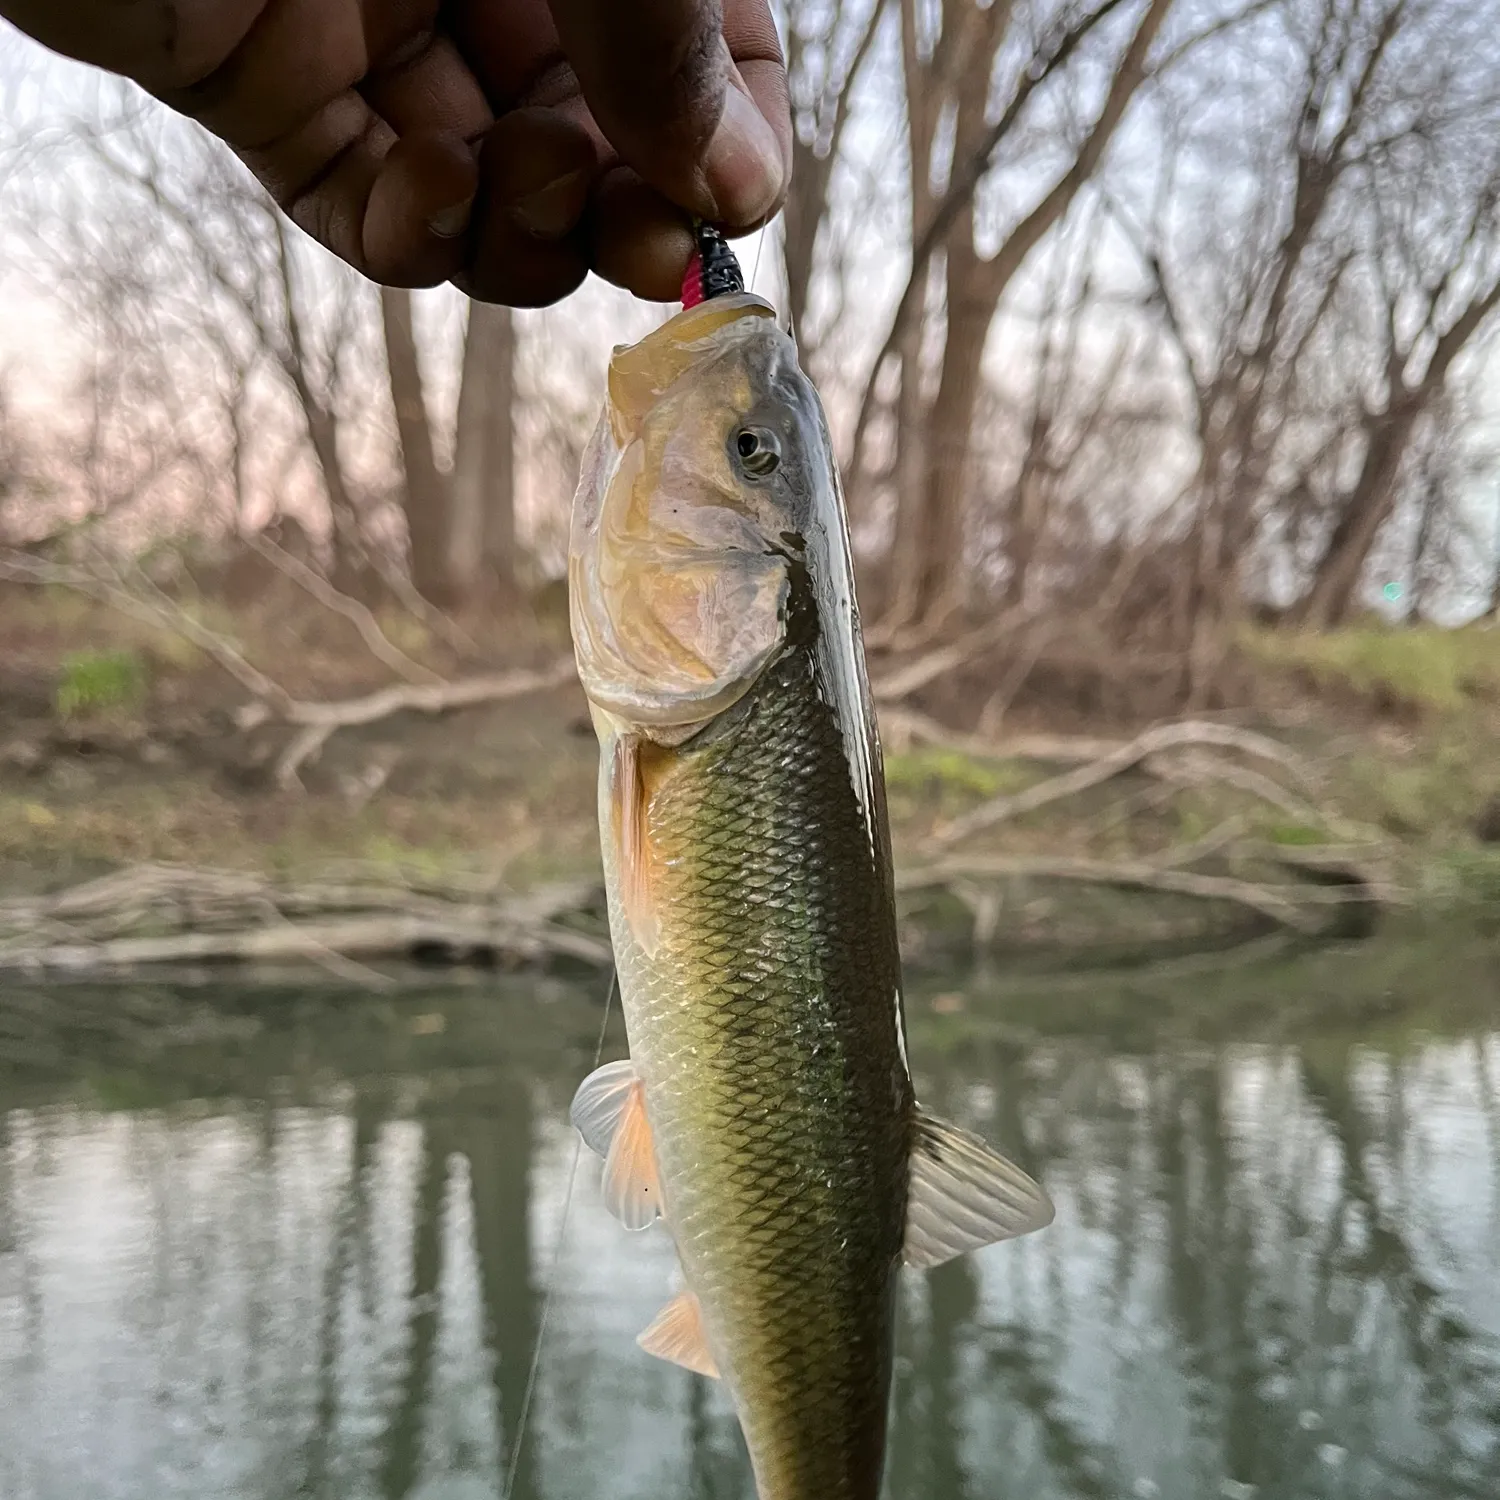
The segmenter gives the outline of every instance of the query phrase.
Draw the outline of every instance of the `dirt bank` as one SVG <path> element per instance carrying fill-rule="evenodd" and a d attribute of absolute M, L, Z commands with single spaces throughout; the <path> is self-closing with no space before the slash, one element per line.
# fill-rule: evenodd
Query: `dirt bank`
<path fill-rule="evenodd" d="M 1050 708 L 1044 690 L 1023 695 L 992 742 L 981 742 L 953 707 L 979 694 L 958 675 L 883 712 L 891 807 L 911 955 L 949 955 L 955 946 L 1120 954 L 1143 948 L 1215 945 L 1274 928 L 1350 930 L 1343 895 L 1364 880 L 1403 904 L 1500 899 L 1500 756 L 1500 634 L 1350 633 L 1342 637 L 1248 639 L 1241 653 L 1245 706 L 1193 721 L 1209 728 L 1109 760 L 1151 726 L 1108 714 L 1082 715 L 1076 694 Z M 336 731 L 286 779 L 276 775 L 290 733 L 283 724 L 242 725 L 243 689 L 198 650 L 64 595 L 0 592 L 0 892 L 13 898 L 55 892 L 129 866 L 169 864 L 249 874 L 282 892 L 357 870 L 379 883 L 486 881 L 509 894 L 596 878 L 595 746 L 576 684 L 446 713 L 399 712 Z M 340 631 L 288 613 L 218 620 L 295 695 L 347 698 L 389 682 L 391 674 Z M 510 660 L 525 667 L 555 661 L 566 645 L 556 620 L 510 642 Z M 466 668 L 407 624 L 402 646 L 450 679 Z M 1294 892 L 1309 921 L 1286 920 L 1284 888 Z"/>

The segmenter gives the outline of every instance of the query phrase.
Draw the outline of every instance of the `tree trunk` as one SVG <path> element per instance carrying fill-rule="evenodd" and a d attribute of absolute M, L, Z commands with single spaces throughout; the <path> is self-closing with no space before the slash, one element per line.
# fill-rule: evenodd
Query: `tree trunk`
<path fill-rule="evenodd" d="M 1030 572 L 1047 519 L 1050 503 L 1047 446 L 1049 440 L 1048 419 L 1043 415 L 1034 424 L 1029 444 L 1015 488 L 1008 542 L 1010 567 L 1004 600 L 1007 607 L 1024 604 Z"/>
<path fill-rule="evenodd" d="M 332 561 L 330 580 L 336 590 L 369 603 L 376 593 L 376 577 L 368 562 L 358 516 L 344 480 L 337 450 L 337 429 L 333 417 L 314 402 L 304 388 L 299 386 L 310 440 L 324 483 L 330 508 Z"/>
<path fill-rule="evenodd" d="M 981 381 L 981 366 L 993 305 L 976 296 L 972 267 L 979 264 L 967 243 L 950 244 L 948 258 L 948 326 L 939 386 L 927 420 L 925 482 L 905 500 L 915 513 L 908 522 L 909 543 L 897 557 L 896 624 L 907 624 L 935 616 L 940 598 L 951 594 L 963 551 L 967 466 L 973 416 Z M 958 229 L 966 241 L 970 232 L 966 215 Z"/>
<path fill-rule="evenodd" d="M 1317 568 L 1312 586 L 1299 611 L 1303 623 L 1315 629 L 1334 629 L 1345 622 L 1353 606 L 1368 558 L 1380 531 L 1393 509 L 1397 493 L 1396 479 L 1421 407 L 1403 402 L 1373 425 L 1358 479 L 1352 489 Z"/>
<path fill-rule="evenodd" d="M 930 411 L 924 410 L 920 392 L 923 317 L 915 317 L 901 335 L 901 423 L 912 428 L 901 436 L 896 547 L 892 570 L 894 587 L 889 623 L 898 628 L 925 618 L 963 544 L 963 452 L 950 449 L 952 414 L 964 405 L 963 381 L 971 382 L 967 407 L 972 408 L 989 319 L 979 319 L 978 348 L 969 350 L 975 332 L 966 293 L 978 263 L 972 248 L 973 207 L 965 206 L 947 236 L 946 276 L 948 325 L 940 385 Z M 912 244 L 931 217 L 930 173 L 939 117 L 950 97 L 956 112 L 952 152 L 955 162 L 970 153 L 984 126 L 995 52 L 1009 26 L 1010 6 L 997 4 L 984 11 L 970 7 L 960 17 L 951 10 L 944 14 L 945 59 L 934 58 L 925 69 L 916 58 L 914 17 L 906 16 L 903 37 L 909 94 L 920 80 L 921 93 L 909 107 L 913 162 Z M 918 471 L 912 459 L 918 455 L 925 465 Z"/>
<path fill-rule="evenodd" d="M 510 308 L 471 301 L 459 401 L 451 495 L 452 521 L 448 537 L 447 568 L 457 597 L 467 604 L 488 603 L 504 609 L 514 602 L 518 584 L 515 502 L 514 412 L 515 400 L 515 332 Z"/>
<path fill-rule="evenodd" d="M 891 565 L 887 572 L 883 615 L 896 625 L 911 616 L 909 595 L 915 581 L 905 563 L 920 544 L 923 520 L 927 466 L 926 415 L 921 397 L 919 360 L 922 328 L 915 319 L 903 332 L 900 347 L 900 383 L 897 395 L 895 447 L 895 508 L 890 555 Z"/>
<path fill-rule="evenodd" d="M 444 544 L 448 529 L 447 485 L 437 468 L 413 330 L 411 295 L 405 288 L 382 287 L 380 295 L 390 386 L 398 433 L 404 482 L 402 499 L 409 537 L 411 580 L 418 593 L 439 607 L 453 602 Z"/>

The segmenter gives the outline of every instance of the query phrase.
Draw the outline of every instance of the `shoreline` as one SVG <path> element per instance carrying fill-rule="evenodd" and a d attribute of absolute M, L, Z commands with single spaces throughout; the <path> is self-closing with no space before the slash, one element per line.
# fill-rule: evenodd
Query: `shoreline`
<path fill-rule="evenodd" d="M 77 974 L 137 966 L 303 962 L 371 980 L 379 964 L 415 962 L 416 972 L 609 962 L 598 862 L 597 749 L 581 692 L 545 631 L 505 670 L 429 688 L 368 692 L 345 648 L 307 654 L 294 701 L 366 704 L 308 747 L 306 728 L 248 714 L 243 692 L 214 662 L 158 631 L 117 646 L 135 665 L 110 698 L 99 683 L 83 709 L 63 692 L 121 621 L 104 608 L 10 592 L 0 622 L 0 778 L 0 973 Z M 990 668 L 972 662 L 911 692 L 881 668 L 877 688 L 905 956 L 914 968 L 998 958 L 1015 967 L 1224 950 L 1276 930 L 1303 941 L 1367 935 L 1392 912 L 1500 911 L 1500 662 L 1488 636 L 1360 630 L 1308 638 L 1264 632 L 1245 643 L 1243 707 L 1152 723 L 1112 719 L 1058 697 L 1018 702 L 988 734 L 964 725 Z M 277 656 L 269 623 L 249 614 L 235 626 L 260 658 Z"/>

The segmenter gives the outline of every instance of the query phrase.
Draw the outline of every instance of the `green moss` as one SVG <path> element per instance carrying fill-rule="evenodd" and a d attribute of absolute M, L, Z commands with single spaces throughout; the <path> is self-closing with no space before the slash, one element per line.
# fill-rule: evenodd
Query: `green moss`
<path fill-rule="evenodd" d="M 1263 828 L 1264 835 L 1271 843 L 1288 847 L 1316 846 L 1327 841 L 1327 834 L 1322 830 L 1302 824 L 1273 824 Z"/>
<path fill-rule="evenodd" d="M 1208 820 L 1200 809 L 1185 803 L 1178 808 L 1177 818 L 1179 835 L 1184 842 L 1194 842 L 1203 837 L 1209 830 Z"/>
<path fill-rule="evenodd" d="M 384 868 L 408 872 L 419 877 L 438 878 L 464 862 L 458 851 L 429 845 L 414 845 L 382 831 L 370 835 L 364 842 L 359 855 L 366 862 Z"/>
<path fill-rule="evenodd" d="M 81 650 L 64 656 L 54 703 L 59 716 L 65 719 L 115 710 L 136 711 L 144 701 L 147 685 L 145 663 L 135 650 Z"/>
<path fill-rule="evenodd" d="M 1428 842 L 1449 840 L 1456 834 L 1464 837 L 1493 789 L 1496 766 L 1486 736 L 1462 735 L 1427 745 L 1419 758 L 1399 760 L 1366 751 L 1344 760 L 1338 776 L 1338 795 L 1350 814 L 1376 824 L 1398 837 Z"/>
<path fill-rule="evenodd" d="M 1448 851 L 1439 862 L 1439 889 L 1436 893 L 1440 900 L 1471 903 L 1489 911 L 1500 910 L 1500 848 L 1459 848 Z"/>

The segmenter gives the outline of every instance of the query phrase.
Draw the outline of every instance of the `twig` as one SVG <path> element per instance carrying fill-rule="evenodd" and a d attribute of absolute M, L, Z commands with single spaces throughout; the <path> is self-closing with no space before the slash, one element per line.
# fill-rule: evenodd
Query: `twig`
<path fill-rule="evenodd" d="M 368 606 L 337 589 L 318 572 L 299 559 L 258 534 L 246 532 L 240 540 L 295 582 L 320 604 L 352 621 L 373 656 L 408 681 L 434 683 L 444 681 L 439 673 L 412 659 L 389 640 Z"/>
<path fill-rule="evenodd" d="M 560 686 L 574 678 L 575 668 L 572 658 L 561 658 L 544 668 L 519 670 L 431 684 L 394 685 L 355 699 L 329 701 L 289 700 L 274 717 L 302 728 L 278 758 L 275 775 L 279 785 L 292 786 L 300 766 L 340 728 L 365 725 L 402 711 L 438 714 L 459 708 L 503 701 Z M 254 729 L 272 717 L 265 704 L 253 703 L 240 710 L 236 720 L 242 729 Z"/>
<path fill-rule="evenodd" d="M 1305 782 L 1311 779 L 1299 757 L 1280 743 L 1255 733 L 1225 725 L 1189 720 L 1159 726 L 1089 763 L 1016 793 L 995 798 L 957 819 L 928 841 L 934 849 L 945 849 L 976 832 L 1086 790 L 1127 771 L 1158 752 L 1186 745 L 1209 745 L 1232 749 L 1279 764 Z"/>
<path fill-rule="evenodd" d="M 1018 609 L 1004 612 L 956 640 L 878 678 L 872 685 L 872 694 L 879 703 L 896 703 L 1001 643 L 1027 617 L 1028 611 Z"/>
<path fill-rule="evenodd" d="M 1151 862 L 1163 869 L 1187 868 L 1234 845 L 1245 833 L 1245 820 L 1237 814 L 1230 817 L 1202 837 L 1189 843 L 1172 848 Z"/>
<path fill-rule="evenodd" d="M 160 604 L 131 591 L 120 578 L 93 573 L 86 569 L 51 562 L 14 549 L 0 549 L 0 579 L 67 587 L 100 600 L 153 627 L 183 636 L 206 653 L 255 698 L 279 711 L 292 701 L 285 690 L 250 664 L 229 639 L 205 627 L 164 595 Z"/>
<path fill-rule="evenodd" d="M 307 726 L 299 730 L 288 743 L 277 758 L 274 776 L 277 785 L 285 789 L 301 785 L 299 771 L 304 764 L 319 753 L 338 726 L 328 724 Z"/>
<path fill-rule="evenodd" d="M 950 729 L 930 716 L 908 708 L 890 705 L 878 707 L 877 718 L 883 735 L 893 746 L 919 742 L 957 751 L 980 759 L 1003 760 L 1029 760 L 1067 764 L 1094 761 L 1123 747 L 1126 741 L 1082 736 L 1037 735 L 1019 736 L 997 741 L 978 735 Z"/>
<path fill-rule="evenodd" d="M 546 667 L 477 676 L 433 684 L 394 685 L 354 699 L 324 701 L 291 699 L 275 716 L 290 724 L 338 728 L 364 725 L 403 711 L 437 714 L 459 708 L 507 699 L 560 686 L 572 679 L 576 670 L 572 658 L 560 658 Z M 273 716 L 260 704 L 248 704 L 236 716 L 241 729 L 256 728 Z"/>
<path fill-rule="evenodd" d="M 1188 753 L 1180 756 L 1155 754 L 1146 763 L 1146 769 L 1163 780 L 1186 786 L 1220 783 L 1239 789 L 1273 806 L 1293 819 L 1314 827 L 1323 827 L 1327 820 L 1318 808 L 1289 792 L 1272 778 L 1252 768 L 1235 765 L 1212 755 Z"/>
<path fill-rule="evenodd" d="M 473 659 L 481 653 L 477 642 L 448 614 L 429 603 L 378 548 L 372 555 L 376 570 L 395 598 L 418 623 L 442 637 L 461 658 Z"/>

